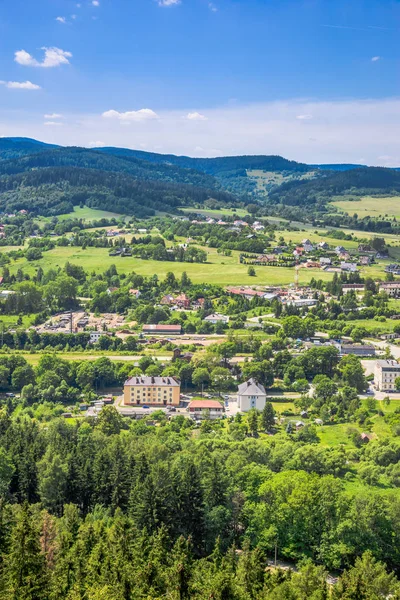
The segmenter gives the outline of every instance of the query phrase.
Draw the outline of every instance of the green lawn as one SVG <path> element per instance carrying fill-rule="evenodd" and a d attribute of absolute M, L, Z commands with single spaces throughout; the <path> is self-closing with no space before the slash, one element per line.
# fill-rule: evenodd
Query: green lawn
<path fill-rule="evenodd" d="M 34 319 L 35 315 L 22 315 L 22 325 L 17 325 L 18 315 L 0 315 L 0 324 L 3 323 L 5 329 L 12 327 L 25 327 L 23 328 L 29 327 L 32 323 Z M 1 330 L 1 324 L 0 326 L 0 332 Z"/>
<path fill-rule="evenodd" d="M 342 423 L 344 424 L 324 425 L 317 428 L 317 433 L 321 440 L 321 445 L 326 446 L 336 446 L 342 444 L 346 446 L 353 447 L 353 444 L 348 435 L 346 431 L 350 428 L 354 428 L 358 429 L 358 426 L 348 423 Z"/>
<path fill-rule="evenodd" d="M 367 217 L 368 216 L 377 218 L 379 217 L 383 218 L 387 215 L 391 217 L 400 217 L 400 196 L 382 197 L 376 197 L 366 196 L 361 198 L 358 200 L 341 200 L 332 202 L 332 204 L 340 210 L 351 215 L 355 213 L 361 218 Z"/>

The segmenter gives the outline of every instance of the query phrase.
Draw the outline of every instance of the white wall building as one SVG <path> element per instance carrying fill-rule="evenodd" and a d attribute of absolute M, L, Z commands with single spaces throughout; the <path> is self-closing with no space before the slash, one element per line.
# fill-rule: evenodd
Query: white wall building
<path fill-rule="evenodd" d="M 106 335 L 105 334 L 104 332 L 96 331 L 91 331 L 90 334 L 90 338 L 89 342 L 92 343 L 97 343 L 102 335 Z"/>
<path fill-rule="evenodd" d="M 375 366 L 375 371 L 374 382 L 375 386 L 378 391 L 395 391 L 396 389 L 395 382 L 396 378 L 400 377 L 400 364 L 393 360 L 377 360 Z"/>
<path fill-rule="evenodd" d="M 237 399 L 238 407 L 241 412 L 246 412 L 254 408 L 261 411 L 264 409 L 266 401 L 266 394 L 264 386 L 258 383 L 255 379 L 252 378 L 247 381 L 239 385 Z"/>

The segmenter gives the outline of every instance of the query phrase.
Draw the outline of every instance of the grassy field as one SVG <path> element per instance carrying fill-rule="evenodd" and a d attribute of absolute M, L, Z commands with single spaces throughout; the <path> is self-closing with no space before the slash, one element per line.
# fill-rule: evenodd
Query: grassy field
<path fill-rule="evenodd" d="M 149 276 L 156 273 L 162 280 L 170 270 L 179 278 L 185 270 L 194 283 L 207 283 L 225 285 L 272 285 L 289 284 L 294 282 L 294 268 L 266 267 L 256 267 L 256 277 L 249 276 L 247 272 L 248 267 L 239 263 L 238 252 L 233 252 L 231 257 L 225 257 L 217 254 L 216 249 L 207 248 L 208 256 L 208 262 L 203 264 L 164 261 L 144 260 L 133 257 L 109 257 L 107 249 L 99 248 L 89 248 L 83 249 L 75 247 L 57 247 L 43 254 L 42 260 L 30 262 L 23 258 L 17 260 L 10 264 L 10 272 L 15 272 L 19 268 L 30 274 L 34 274 L 40 265 L 45 271 L 51 268 L 62 267 L 68 261 L 81 266 L 90 271 L 101 272 L 114 263 L 120 273 L 126 273 L 135 272 L 142 275 Z M 300 274 L 300 284 L 307 284 L 313 276 L 326 281 L 332 279 L 332 274 L 316 269 L 301 269 Z"/>
<path fill-rule="evenodd" d="M 86 221 L 90 221 L 97 220 L 103 218 L 118 218 L 122 216 L 122 215 L 112 212 L 90 208 L 85 206 L 84 208 L 75 207 L 73 212 L 57 216 L 60 221 L 72 218 L 81 219 Z"/>
<path fill-rule="evenodd" d="M 82 208 L 76 206 L 72 212 L 59 215 L 57 215 L 57 219 L 61 221 L 69 219 L 81 219 L 85 221 L 92 221 L 97 220 L 103 218 L 118 218 L 124 216 L 120 214 L 112 212 L 90 208 L 86 206 Z M 40 216 L 35 219 L 38 223 L 43 222 L 49 221 L 52 219 L 50 217 L 46 217 Z"/>
<path fill-rule="evenodd" d="M 90 352 L 58 352 L 56 353 L 59 358 L 69 361 L 92 361 L 102 357 L 107 357 L 113 361 L 130 362 L 134 363 L 139 361 L 142 355 L 123 355 L 116 353 L 104 351 L 105 352 L 99 352 L 94 351 Z M 51 350 L 50 352 L 42 352 L 34 353 L 18 352 L 18 355 L 23 356 L 34 368 L 39 362 L 41 357 L 45 354 L 51 354 Z M 173 353 L 169 353 L 169 356 L 165 355 L 161 356 L 162 351 L 154 350 L 152 352 L 148 352 L 145 354 L 163 361 L 169 361 Z"/>
<path fill-rule="evenodd" d="M 400 196 L 384 197 L 378 197 L 365 196 L 358 200 L 341 200 L 332 202 L 333 205 L 341 211 L 345 212 L 351 215 L 355 213 L 361 218 L 369 216 L 372 217 L 379 217 L 392 216 L 399 217 L 400 215 Z"/>
<path fill-rule="evenodd" d="M 300 243 L 304 239 L 309 239 L 314 244 L 325 241 L 331 246 L 334 247 L 340 245 L 348 249 L 357 248 L 359 242 L 350 240 L 351 241 L 340 240 L 324 235 L 324 230 L 319 231 L 314 229 L 313 231 L 308 230 L 304 231 L 291 231 L 279 230 L 275 232 L 276 239 L 277 241 L 281 235 L 287 242 Z"/>

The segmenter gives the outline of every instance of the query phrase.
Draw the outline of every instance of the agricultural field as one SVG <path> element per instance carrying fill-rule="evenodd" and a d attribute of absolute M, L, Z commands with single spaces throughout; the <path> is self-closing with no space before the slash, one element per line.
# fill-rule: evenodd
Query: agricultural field
<path fill-rule="evenodd" d="M 76 206 L 72 212 L 59 215 L 56 216 L 59 221 L 63 221 L 69 219 L 81 219 L 85 221 L 94 221 L 103 218 L 111 219 L 112 218 L 119 218 L 124 216 L 117 213 L 101 210 L 95 209 L 85 206 L 82 208 Z M 48 221 L 51 219 L 48 217 L 38 217 L 37 220 L 40 221 Z"/>
<path fill-rule="evenodd" d="M 361 218 L 367 217 L 368 216 L 378 218 L 393 217 L 400 218 L 400 196 L 378 197 L 365 196 L 359 199 L 349 200 L 340 200 L 332 202 L 332 205 L 341 211 L 351 215 L 355 213 Z"/>
<path fill-rule="evenodd" d="M 208 263 L 190 263 L 166 261 L 145 260 L 134 257 L 121 257 L 109 256 L 108 249 L 90 247 L 83 249 L 76 247 L 57 247 L 49 251 L 43 253 L 43 257 L 38 261 L 27 261 L 24 257 L 10 263 L 10 271 L 15 273 L 18 268 L 22 268 L 26 273 L 34 274 L 40 265 L 45 271 L 51 268 L 63 267 L 67 261 L 81 266 L 90 271 L 102 272 L 114 263 L 120 273 L 127 273 L 134 272 L 146 276 L 157 274 L 162 280 L 168 272 L 173 272 L 178 278 L 185 271 L 194 283 L 207 283 L 223 285 L 272 285 L 289 284 L 294 282 L 294 269 L 277 267 L 256 267 L 256 277 L 248 276 L 248 267 L 239 263 L 239 252 L 233 251 L 231 257 L 219 255 L 215 249 L 207 248 L 208 258 Z M 300 284 L 308 284 L 312 277 L 329 281 L 333 275 L 317 269 L 301 269 L 300 274 Z"/>

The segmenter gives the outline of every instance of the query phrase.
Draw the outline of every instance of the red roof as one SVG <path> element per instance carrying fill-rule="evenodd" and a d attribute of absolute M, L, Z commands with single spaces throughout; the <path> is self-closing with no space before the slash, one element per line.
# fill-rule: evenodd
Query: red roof
<path fill-rule="evenodd" d="M 223 408 L 221 403 L 215 400 L 194 400 L 192 401 L 191 401 L 188 407 L 190 411 L 190 409 L 200 408 L 205 409 L 221 409 Z"/>
<path fill-rule="evenodd" d="M 180 332 L 181 330 L 181 325 L 177 325 L 157 324 L 158 325 L 152 324 L 146 324 L 148 325 L 143 325 L 143 330 L 146 331 L 155 331 L 153 332 L 162 331 L 173 331 Z"/>

